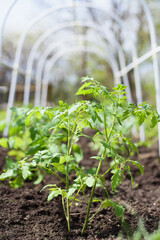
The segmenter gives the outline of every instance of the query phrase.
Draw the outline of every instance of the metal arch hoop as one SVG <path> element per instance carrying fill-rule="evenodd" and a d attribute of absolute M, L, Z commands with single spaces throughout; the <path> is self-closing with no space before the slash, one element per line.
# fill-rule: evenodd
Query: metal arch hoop
<path fill-rule="evenodd" d="M 12 1 L 9 5 L 4 14 L 4 15 L 0 29 L 0 61 L 1 63 L 2 51 L 2 45 L 3 47 L 2 43 L 3 39 L 4 29 L 7 19 L 12 9 L 17 1 L 18 0 L 12 0 Z"/>
<path fill-rule="evenodd" d="M 93 6 L 93 5 L 92 3 L 92 7 L 94 7 L 98 9 L 99 9 L 99 6 L 95 6 L 97 7 Z M 4 21 L 2 24 L 3 27 L 4 23 Z M 15 3 L 17 1 L 12 1 Z M 17 70 L 15 67 L 15 72 Z M 0 42 L 0 46 L 1 48 L 1 44 Z M 146 11 L 145 8 L 144 10 Z M 9 11 L 8 10 L 8 12 L 9 12 Z M 0 35 L 0 37 L 1 37 L 1 36 Z"/>
<path fill-rule="evenodd" d="M 92 28 L 97 31 L 100 32 L 99 27 L 94 24 L 90 23 L 76 22 L 69 22 L 71 23 L 63 24 L 55 28 L 53 27 L 49 29 L 39 38 L 38 39 L 33 46 L 28 59 L 26 75 L 25 84 L 25 91 L 24 100 L 24 104 L 27 105 L 29 101 L 29 93 L 31 77 L 31 71 L 35 55 L 41 43 L 48 37 L 55 32 L 62 29 L 62 28 L 71 27 L 75 26 L 88 27 Z M 117 41 L 112 39 L 110 35 L 104 34 L 103 38 L 108 40 L 112 45 L 115 44 L 118 50 L 120 62 L 122 68 L 125 64 L 125 61 L 123 52 L 120 45 Z M 131 94 L 129 91 L 129 99 L 131 102 Z M 127 83 L 126 77 L 124 80 L 126 85 L 127 85 L 128 81 Z M 36 87 L 40 89 L 40 87 L 38 86 Z"/>
<path fill-rule="evenodd" d="M 43 69 L 48 56 L 57 48 L 59 47 L 66 42 L 73 41 L 71 40 L 75 41 L 75 40 L 79 42 L 80 41 L 84 41 L 92 43 L 96 44 L 95 43 L 90 37 L 90 39 L 87 37 L 83 35 L 76 35 L 76 37 L 74 36 L 64 39 L 56 44 L 54 43 L 47 48 L 42 55 L 39 61 L 38 61 L 36 73 L 35 77 L 36 81 L 37 82 L 41 82 Z M 116 78 L 116 74 L 118 70 L 118 65 L 116 60 L 113 55 L 113 54 L 110 53 L 109 56 L 109 60 L 110 60 L 113 73 L 114 77 L 116 83 L 120 83 L 121 82 L 120 78 Z M 38 89 L 38 94 L 35 94 L 35 106 L 39 105 L 40 103 L 40 89 Z M 41 84 L 38 84 L 39 88 L 40 88 Z M 41 101 L 41 105 L 43 105 L 43 101 Z M 108 59 L 107 55 L 106 58 Z M 104 53 L 103 56 L 104 58 Z M 42 94 L 43 96 L 43 91 Z M 98 51 L 97 52 L 98 54 Z"/>
<path fill-rule="evenodd" d="M 60 51 L 53 56 L 48 62 L 45 67 L 44 73 L 43 84 L 42 99 L 41 101 L 45 103 L 43 104 L 46 104 L 47 94 L 49 78 L 49 74 L 51 70 L 51 69 L 56 62 L 57 61 L 66 54 L 71 52 L 74 51 L 81 51 L 94 53 L 100 56 L 106 60 L 106 55 L 97 50 L 96 48 L 90 47 L 84 48 L 84 46 L 77 46 L 74 48 L 70 49 L 70 50 L 65 48 Z M 112 67 L 114 68 L 115 67 L 113 62 L 112 61 L 112 58 L 107 59 L 110 61 L 111 61 L 113 65 Z M 114 69 L 113 73 L 114 75 L 114 71 L 115 71 Z"/>
<path fill-rule="evenodd" d="M 16 85 L 18 73 L 19 64 L 20 60 L 21 53 L 23 45 L 25 39 L 27 34 L 32 27 L 41 20 L 45 17 L 59 10 L 69 8 L 82 7 L 93 8 L 98 9 L 104 12 L 105 12 L 103 8 L 94 4 L 84 3 L 79 3 L 73 4 L 66 4 L 65 6 L 61 6 L 54 8 L 52 8 L 44 12 L 30 22 L 25 29 L 21 36 L 16 53 L 16 54 L 13 67 L 12 77 L 9 95 L 8 103 L 6 120 L 7 124 L 9 123 L 11 115 L 10 108 L 12 107 L 14 100 Z M 8 133 L 7 126 L 6 129 L 4 131 L 4 135 L 7 135 Z M 113 15 L 115 19 L 117 17 Z"/>
<path fill-rule="evenodd" d="M 78 35 L 78 39 L 77 40 L 77 36 L 73 38 L 67 38 L 66 41 L 64 40 L 59 43 L 55 46 L 55 44 L 52 45 L 48 47 L 44 53 L 39 61 L 37 68 L 36 77 L 36 81 L 41 82 L 42 76 L 43 67 L 46 60 L 49 54 L 57 48 L 62 46 L 65 42 L 68 42 L 72 40 L 80 41 L 82 44 L 82 40 L 83 41 L 94 43 L 93 41 L 82 35 Z M 96 52 L 97 54 L 106 58 L 105 60 L 109 62 L 110 62 L 111 67 L 113 72 L 115 83 L 120 83 L 120 79 L 118 78 L 116 78 L 116 73 L 118 70 L 118 65 L 115 58 L 114 57 L 111 53 L 107 57 L 103 52 L 103 56 L 100 49 L 97 49 Z M 39 93 L 35 94 L 35 106 L 39 105 L 40 103 L 40 92 L 41 84 L 38 84 L 38 92 Z M 52 65 L 52 61 L 54 60 L 48 60 L 45 67 L 46 70 L 45 71 L 45 76 L 49 76 L 46 74 L 47 70 L 49 73 L 50 71 L 47 66 L 48 66 Z M 43 99 L 41 102 L 41 105 L 43 105 L 44 101 Z M 43 88 L 42 92 L 42 96 L 44 95 L 43 90 L 45 89 Z M 86 46 L 86 49 L 88 49 L 88 46 Z M 54 59 L 54 55 L 53 58 L 51 59 Z"/>

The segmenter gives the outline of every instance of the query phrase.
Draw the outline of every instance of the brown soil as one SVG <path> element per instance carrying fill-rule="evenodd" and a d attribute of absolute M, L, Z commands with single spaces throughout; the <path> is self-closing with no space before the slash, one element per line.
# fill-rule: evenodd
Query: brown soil
<path fill-rule="evenodd" d="M 62 209 L 60 198 L 56 198 L 49 203 L 46 201 L 47 195 L 46 191 L 40 192 L 43 186 L 49 183 L 54 183 L 55 179 L 50 177 L 47 177 L 42 184 L 36 186 L 28 182 L 22 189 L 13 189 L 6 183 L 0 183 L 0 240 L 58 240 L 62 239 L 71 240 L 78 240 L 85 239 L 92 240 L 101 239 L 114 240 L 120 231 L 125 236 L 136 230 L 139 218 L 143 219 L 146 228 L 149 232 L 153 232 L 158 226 L 159 221 L 160 199 L 160 161 L 158 157 L 157 145 L 148 149 L 144 147 L 140 147 L 140 159 L 144 167 L 145 174 L 141 176 L 136 168 L 133 168 L 133 174 L 135 178 L 135 186 L 132 190 L 130 182 L 128 177 L 125 178 L 123 184 L 119 186 L 117 193 L 113 195 L 111 191 L 109 179 L 111 178 L 109 174 L 106 179 L 106 184 L 114 200 L 118 200 L 126 209 L 125 215 L 126 225 L 122 227 L 120 219 L 116 218 L 113 210 L 109 208 L 101 210 L 92 221 L 89 225 L 84 236 L 81 236 L 81 231 L 85 217 L 86 205 L 80 203 L 78 207 L 74 205 L 71 209 L 71 231 L 68 235 L 67 230 L 66 221 Z M 89 160 L 90 150 L 85 139 L 83 139 L 81 143 L 85 148 L 83 164 L 87 167 L 95 165 L 96 167 L 96 162 Z M 0 169 L 4 167 L 6 153 L 6 149 L 0 148 Z M 105 194 L 102 190 L 98 189 L 95 195 L 98 197 L 105 197 Z M 97 204 L 95 202 L 92 207 L 91 212 L 94 213 Z M 87 196 L 89 196 L 89 188 Z"/>

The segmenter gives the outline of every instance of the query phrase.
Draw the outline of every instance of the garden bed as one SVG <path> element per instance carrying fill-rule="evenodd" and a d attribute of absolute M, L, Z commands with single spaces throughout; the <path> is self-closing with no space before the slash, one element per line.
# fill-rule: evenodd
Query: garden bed
<path fill-rule="evenodd" d="M 151 148 L 140 147 L 139 151 L 140 153 L 139 158 L 144 166 L 144 174 L 142 177 L 137 168 L 133 168 L 133 175 L 135 178 L 135 184 L 133 189 L 131 189 L 131 184 L 128 177 L 125 178 L 123 184 L 118 187 L 117 193 L 113 195 L 110 186 L 110 175 L 106 176 L 106 184 L 113 199 L 118 202 L 126 208 L 125 215 L 126 225 L 122 227 L 120 219 L 117 219 L 114 212 L 111 208 L 102 209 L 90 223 L 83 237 L 81 235 L 81 231 L 85 217 L 87 205 L 80 203 L 78 207 L 74 204 L 71 208 L 71 233 L 67 232 L 66 220 L 62 209 L 60 197 L 54 199 L 50 202 L 46 201 L 48 195 L 47 191 L 40 192 L 43 186 L 49 183 L 55 183 L 56 180 L 54 176 L 50 175 L 45 178 L 42 183 L 38 185 L 34 185 L 28 181 L 22 189 L 12 189 L 7 182 L 0 182 L 0 239 L 3 240 L 33 240 L 46 240 L 50 239 L 55 240 L 65 239 L 69 240 L 74 239 L 78 240 L 83 239 L 93 240 L 96 239 L 103 239 L 112 240 L 116 238 L 121 231 L 125 235 L 121 238 L 125 240 L 125 236 L 135 231 L 137 227 L 139 219 L 143 219 L 146 229 L 150 232 L 152 232 L 158 228 L 160 203 L 160 164 L 158 156 L 158 147 L 155 146 Z M 84 158 L 82 163 L 86 168 L 97 164 L 96 160 L 91 160 L 88 158 L 94 154 L 90 152 L 90 149 L 87 144 L 88 140 L 82 138 L 81 143 L 84 153 Z M 5 149 L 0 148 L 0 163 L 1 171 L 5 164 L 5 157 L 7 153 Z M 99 197 L 105 197 L 105 192 L 96 189 L 96 195 Z M 91 211 L 93 214 L 98 203 L 93 203 Z M 90 189 L 88 189 L 88 197 L 89 193 Z"/>

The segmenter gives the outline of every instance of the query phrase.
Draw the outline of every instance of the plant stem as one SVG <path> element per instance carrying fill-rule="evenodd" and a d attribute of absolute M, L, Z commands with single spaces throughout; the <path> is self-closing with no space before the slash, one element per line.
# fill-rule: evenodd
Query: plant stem
<path fill-rule="evenodd" d="M 67 212 L 66 217 L 68 229 L 68 232 L 70 232 L 70 208 L 69 199 L 67 196 L 67 210 L 66 208 Z M 66 164 L 66 190 L 68 194 L 69 184 L 69 165 L 67 161 Z M 67 153 L 68 157 L 70 154 L 70 127 L 69 118 L 69 114 L 68 116 L 68 140 Z"/>
<path fill-rule="evenodd" d="M 71 206 L 74 202 L 80 191 L 83 186 L 83 184 L 79 189 L 74 197 L 74 198 L 70 204 L 70 208 Z"/>
<path fill-rule="evenodd" d="M 97 181 L 99 174 L 102 164 L 102 162 L 103 160 L 100 160 L 97 170 L 95 177 L 95 181 L 93 186 L 92 189 L 90 197 L 88 204 L 87 212 L 85 220 L 81 234 L 83 235 L 84 232 L 87 226 L 89 219 L 89 215 L 92 202 L 95 190 L 95 189 L 97 182 Z M 107 127 L 106 120 L 106 116 L 105 109 L 103 103 L 103 98 L 102 100 L 101 96 L 100 94 L 100 99 L 102 107 L 104 119 L 104 128 L 106 141 L 108 140 Z M 103 153 L 102 155 L 102 159 L 104 159 L 106 156 L 106 148 L 105 148 Z"/>
<path fill-rule="evenodd" d="M 54 175 L 58 178 L 63 182 L 65 183 L 65 180 L 62 178 L 57 174 L 51 170 L 39 164 L 36 165 L 48 171 Z"/>
<path fill-rule="evenodd" d="M 76 130 L 77 124 L 77 116 L 76 114 L 76 119 L 72 130 L 70 132 L 70 126 L 69 113 L 68 116 L 68 143 L 67 150 L 67 154 L 69 157 L 72 149 L 72 143 L 73 145 L 72 140 L 73 136 Z M 67 196 L 67 207 L 66 211 L 67 209 L 66 217 L 68 229 L 68 232 L 70 232 L 70 207 L 74 201 L 73 201 L 70 206 L 69 198 Z M 69 186 L 69 164 L 70 163 L 66 162 L 66 188 L 68 194 Z"/>
<path fill-rule="evenodd" d="M 100 210 L 104 203 L 103 201 L 98 208 L 97 210 L 88 221 L 90 222 L 97 214 Z"/>
<path fill-rule="evenodd" d="M 83 235 L 84 232 L 87 226 L 89 219 L 89 215 L 92 202 L 95 190 L 95 189 L 97 183 L 97 179 L 102 165 L 102 159 L 99 163 L 96 174 L 95 179 L 94 185 L 93 185 L 90 198 L 88 204 L 87 212 L 85 220 L 81 234 Z"/>
<path fill-rule="evenodd" d="M 68 229 L 69 233 L 70 231 L 70 209 L 69 198 L 67 198 L 67 213 L 66 217 Z M 67 193 L 69 188 L 69 183 L 68 168 L 68 161 L 66 164 L 66 187 Z"/>

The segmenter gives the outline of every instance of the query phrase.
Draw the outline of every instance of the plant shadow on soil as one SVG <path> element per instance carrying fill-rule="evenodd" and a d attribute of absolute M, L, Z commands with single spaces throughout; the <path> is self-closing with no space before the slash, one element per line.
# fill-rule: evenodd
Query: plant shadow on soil
<path fill-rule="evenodd" d="M 112 194 L 109 180 L 111 176 L 109 174 L 106 178 L 106 184 L 114 201 L 119 201 L 119 203 L 125 207 L 125 226 L 122 227 L 121 220 L 116 218 L 114 211 L 110 208 L 102 209 L 90 223 L 83 237 L 81 235 L 81 231 L 85 217 L 86 209 L 86 205 L 80 202 L 78 206 L 74 205 L 71 209 L 71 232 L 67 234 L 67 227 L 61 204 L 61 198 L 59 197 L 54 199 L 50 202 L 46 202 L 47 196 L 47 191 L 40 192 L 43 186 L 50 183 L 55 183 L 56 179 L 50 175 L 46 176 L 42 183 L 38 185 L 34 185 L 28 181 L 22 189 L 12 189 L 7 182 L 0 182 L 0 240 L 53 240 L 70 240 L 74 239 L 79 240 L 84 239 L 91 240 L 98 239 L 115 240 L 119 232 L 122 232 L 124 238 L 136 230 L 139 219 L 143 219 L 146 230 L 152 232 L 158 228 L 160 203 L 160 161 L 158 157 L 158 146 L 152 146 L 152 148 L 141 147 L 139 150 L 139 157 L 141 162 L 144 167 L 144 173 L 143 177 L 135 167 L 132 168 L 135 184 L 132 190 L 129 176 L 125 178 L 122 185 L 119 186 L 116 194 Z M 81 164 L 87 168 L 96 166 L 97 162 L 96 160 L 88 160 L 93 154 L 87 144 L 89 140 L 82 138 L 80 143 L 81 143 L 84 153 L 84 158 Z M 0 148 L 0 171 L 5 167 L 5 159 L 7 152 L 4 148 Z M 98 189 L 94 195 L 98 197 L 105 197 L 105 194 L 102 190 Z M 91 213 L 94 213 L 98 203 L 92 203 Z M 89 188 L 87 195 L 89 196 L 90 190 Z"/>

